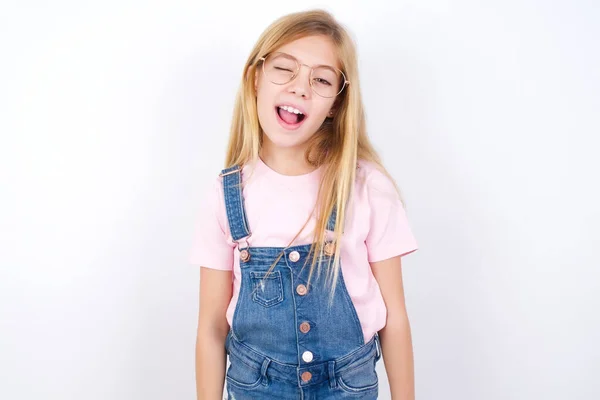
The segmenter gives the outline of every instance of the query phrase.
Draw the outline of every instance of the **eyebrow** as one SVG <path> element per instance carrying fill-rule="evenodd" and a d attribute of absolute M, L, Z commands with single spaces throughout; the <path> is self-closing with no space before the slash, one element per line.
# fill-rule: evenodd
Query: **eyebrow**
<path fill-rule="evenodd" d="M 312 67 L 312 68 L 321 67 L 326 67 L 336 71 L 340 70 L 339 68 L 326 64 L 318 64 L 313 66 Z M 308 65 L 309 64 L 302 63 L 302 61 L 297 57 L 291 54 L 285 52 L 279 51 L 279 53 L 281 53 L 296 59 L 299 62 L 304 65 Z"/>

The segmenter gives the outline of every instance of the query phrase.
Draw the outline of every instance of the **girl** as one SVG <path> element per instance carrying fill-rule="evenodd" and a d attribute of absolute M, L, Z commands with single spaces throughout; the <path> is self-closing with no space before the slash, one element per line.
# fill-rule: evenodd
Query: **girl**
<path fill-rule="evenodd" d="M 225 379 L 229 399 L 377 399 L 378 391 L 376 364 L 383 353 L 393 399 L 414 399 L 414 386 L 411 335 L 404 300 L 400 257 L 417 249 L 397 188 L 381 164 L 366 134 L 354 43 L 341 25 L 326 11 L 309 11 L 284 16 L 269 26 L 259 39 L 248 58 L 237 97 L 224 170 L 220 174 L 203 205 L 190 261 L 201 266 L 200 303 L 196 357 L 197 390 L 199 399 L 220 400 Z"/>

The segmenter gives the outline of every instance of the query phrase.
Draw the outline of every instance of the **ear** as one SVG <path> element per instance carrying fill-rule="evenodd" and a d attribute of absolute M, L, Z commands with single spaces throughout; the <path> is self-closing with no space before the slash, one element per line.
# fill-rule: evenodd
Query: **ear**
<path fill-rule="evenodd" d="M 333 118 L 333 116 L 337 113 L 339 104 L 339 102 L 336 98 L 336 100 L 332 106 L 331 106 L 330 110 L 327 115 L 329 118 Z"/>
<path fill-rule="evenodd" d="M 258 69 L 255 70 L 254 79 L 254 84 L 255 94 L 257 93 L 258 81 Z"/>
<path fill-rule="evenodd" d="M 330 111 L 328 112 L 327 117 L 332 118 L 334 117 L 337 112 L 340 105 L 341 99 L 340 101 L 339 95 L 335 100 L 331 107 Z"/>

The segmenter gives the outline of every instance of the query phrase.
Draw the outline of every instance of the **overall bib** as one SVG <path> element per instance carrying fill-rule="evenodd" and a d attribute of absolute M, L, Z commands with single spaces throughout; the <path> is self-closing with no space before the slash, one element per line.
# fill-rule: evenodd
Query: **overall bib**
<path fill-rule="evenodd" d="M 334 251 L 334 243 L 328 242 L 325 247 L 320 275 L 315 268 L 309 287 L 307 283 L 311 260 L 308 256 L 311 244 L 291 247 L 241 247 L 240 240 L 250 237 L 242 193 L 240 168 L 235 166 L 222 171 L 226 211 L 232 238 L 239 244 L 241 280 L 239 296 L 226 342 L 226 350 L 230 360 L 226 375 L 226 383 L 229 400 L 268 399 L 310 400 L 317 399 L 378 399 L 378 379 L 375 367 L 381 355 L 378 334 L 366 344 L 359 320 L 340 271 L 332 304 L 329 306 L 330 285 L 325 285 L 326 266 Z M 336 215 L 334 211 L 328 220 L 328 230 L 334 230 Z M 282 255 L 270 274 L 266 275 L 272 263 Z"/>

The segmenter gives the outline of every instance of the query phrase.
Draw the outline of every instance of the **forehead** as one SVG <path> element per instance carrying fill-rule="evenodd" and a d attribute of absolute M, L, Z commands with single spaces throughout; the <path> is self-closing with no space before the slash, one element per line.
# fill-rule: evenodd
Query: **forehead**
<path fill-rule="evenodd" d="M 333 66 L 341 70 L 341 66 L 338 59 L 336 47 L 331 39 L 325 36 L 308 36 L 295 40 L 280 47 L 275 51 L 287 53 L 295 57 L 301 62 L 310 66 L 323 65 Z"/>

